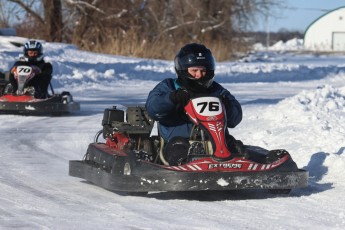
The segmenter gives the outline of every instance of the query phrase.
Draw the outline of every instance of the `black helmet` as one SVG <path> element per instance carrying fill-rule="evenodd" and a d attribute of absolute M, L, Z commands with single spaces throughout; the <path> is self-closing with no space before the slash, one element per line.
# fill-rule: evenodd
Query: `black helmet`
<path fill-rule="evenodd" d="M 23 53 L 24 51 L 24 57 L 25 57 L 31 62 L 37 62 L 42 60 L 43 56 L 43 48 L 41 43 L 37 41 L 33 40 L 29 40 L 31 41 L 26 42 L 24 46 Z M 38 53 L 38 55 L 34 57 L 29 57 L 28 55 L 28 51 L 37 51 Z"/>
<path fill-rule="evenodd" d="M 177 74 L 178 78 L 178 83 L 187 88 L 193 90 L 197 91 L 204 90 L 210 87 L 213 82 L 214 77 L 215 65 L 215 61 L 210 50 L 201 44 L 193 43 L 192 44 L 188 44 L 181 48 L 181 49 L 177 54 L 174 61 L 175 63 L 175 70 Z M 194 66 L 204 66 L 207 72 L 205 76 L 197 80 L 188 73 L 188 68 Z"/>

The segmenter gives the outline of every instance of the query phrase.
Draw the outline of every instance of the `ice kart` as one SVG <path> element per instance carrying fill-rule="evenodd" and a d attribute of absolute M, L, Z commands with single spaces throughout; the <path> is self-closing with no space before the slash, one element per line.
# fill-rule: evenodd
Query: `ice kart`
<path fill-rule="evenodd" d="M 245 145 L 241 146 L 244 152 L 229 151 L 234 148 L 227 147 L 225 128 L 226 118 L 223 106 L 220 99 L 215 97 L 199 97 L 189 101 L 185 108 L 186 114 L 195 125 L 188 141 L 177 140 L 173 143 L 166 144 L 158 135 L 151 135 L 154 124 L 142 106 L 127 107 L 127 112 L 114 108 L 105 110 L 102 121 L 103 129 L 96 134 L 94 143 L 90 143 L 83 160 L 72 160 L 69 164 L 69 175 L 82 178 L 106 189 L 116 191 L 122 191 L 131 193 L 157 191 L 187 191 L 210 190 L 261 189 L 267 189 L 275 193 L 289 193 L 291 189 L 306 187 L 308 182 L 308 172 L 298 168 L 288 152 L 281 149 L 269 151 L 259 147 Z M 169 146 L 176 149 L 180 145 L 180 152 L 172 153 L 180 159 L 177 165 L 169 165 L 167 159 L 172 152 L 169 153 Z M 106 143 L 99 143 L 98 139 L 102 134 Z"/>
<path fill-rule="evenodd" d="M 34 67 L 26 66 L 17 66 L 14 71 L 14 75 L 16 80 L 18 84 L 18 88 L 17 92 L 13 92 L 11 84 L 9 82 L 9 74 L 7 73 L 3 75 L 3 79 L 0 80 L 0 113 L 23 114 L 47 114 L 58 115 L 71 112 L 80 110 L 80 106 L 79 103 L 74 102 L 72 95 L 68 92 L 63 92 L 60 94 L 55 94 L 51 84 L 50 87 L 52 95 L 50 95 L 44 99 L 39 99 L 34 97 L 35 91 L 33 87 L 27 87 L 27 82 L 31 79 L 35 77 L 37 71 Z"/>

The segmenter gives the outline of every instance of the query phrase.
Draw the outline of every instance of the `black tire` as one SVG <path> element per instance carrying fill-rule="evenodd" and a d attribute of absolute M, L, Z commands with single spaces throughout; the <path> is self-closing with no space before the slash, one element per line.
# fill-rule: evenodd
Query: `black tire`
<path fill-rule="evenodd" d="M 129 176 L 137 172 L 138 163 L 133 155 L 134 154 L 130 154 L 126 157 L 118 157 L 115 161 L 111 171 L 112 174 L 118 174 L 126 176 Z M 148 192 L 126 192 L 127 195 L 136 196 L 144 196 L 148 194 Z"/>
<path fill-rule="evenodd" d="M 149 193 L 147 192 L 128 192 L 125 194 L 132 196 L 145 196 Z"/>
<path fill-rule="evenodd" d="M 68 104 L 72 102 L 73 102 L 73 98 L 71 94 L 69 92 L 65 91 L 63 91 L 60 96 L 61 96 L 61 102 L 64 104 Z"/>
<path fill-rule="evenodd" d="M 271 194 L 280 195 L 285 195 L 290 193 L 291 191 L 291 189 L 271 189 L 269 190 Z"/>
<path fill-rule="evenodd" d="M 138 162 L 135 156 L 135 153 L 133 152 L 129 152 L 127 156 L 118 156 L 115 160 L 112 167 L 111 172 L 113 174 L 125 175 L 126 176 L 132 175 L 132 174 L 137 172 Z"/>

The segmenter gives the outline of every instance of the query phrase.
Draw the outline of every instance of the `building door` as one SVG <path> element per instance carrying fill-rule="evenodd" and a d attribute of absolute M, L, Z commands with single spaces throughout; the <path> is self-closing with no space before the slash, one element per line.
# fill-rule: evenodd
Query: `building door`
<path fill-rule="evenodd" d="M 345 32 L 333 32 L 332 37 L 332 49 L 335 51 L 345 51 Z"/>

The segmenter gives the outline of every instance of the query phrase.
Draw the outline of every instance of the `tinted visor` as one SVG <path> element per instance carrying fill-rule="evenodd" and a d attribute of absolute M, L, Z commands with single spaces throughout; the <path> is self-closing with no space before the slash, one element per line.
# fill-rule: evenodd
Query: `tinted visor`
<path fill-rule="evenodd" d="M 179 63 L 175 63 L 176 68 L 179 70 L 185 70 L 190 67 L 197 66 L 203 66 L 208 70 L 214 70 L 215 68 L 215 61 L 211 53 L 200 53 L 202 52 L 198 53 L 189 54 L 185 56 L 178 58 L 177 61 Z"/>

